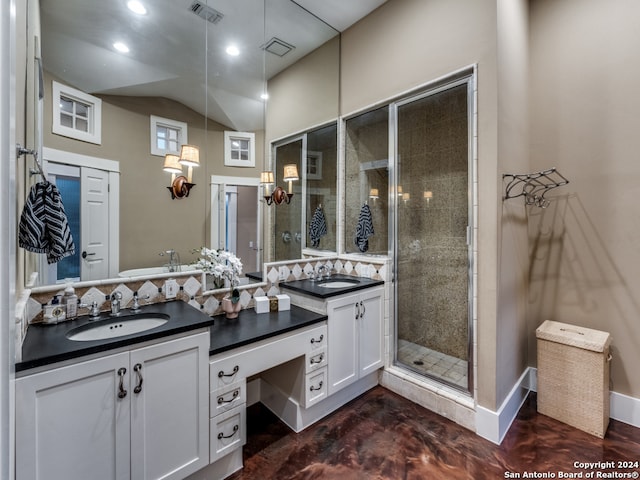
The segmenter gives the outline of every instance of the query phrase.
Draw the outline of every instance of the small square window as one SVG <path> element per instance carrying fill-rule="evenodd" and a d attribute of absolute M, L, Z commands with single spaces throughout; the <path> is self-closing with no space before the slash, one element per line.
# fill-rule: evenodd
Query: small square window
<path fill-rule="evenodd" d="M 71 87 L 53 81 L 53 119 L 52 132 L 56 134 L 96 144 L 101 144 L 101 99 L 92 96 Z"/>
<path fill-rule="evenodd" d="M 225 147 L 225 166 L 246 167 L 255 167 L 255 134 L 248 132 L 236 132 L 224 131 Z"/>
<path fill-rule="evenodd" d="M 150 120 L 151 146 L 151 155 L 163 156 L 170 153 L 179 154 L 182 145 L 188 143 L 187 132 L 188 128 L 186 123 L 151 115 Z"/>

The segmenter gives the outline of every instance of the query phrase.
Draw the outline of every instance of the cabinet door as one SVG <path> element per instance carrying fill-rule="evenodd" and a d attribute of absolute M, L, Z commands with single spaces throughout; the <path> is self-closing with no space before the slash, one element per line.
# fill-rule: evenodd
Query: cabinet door
<path fill-rule="evenodd" d="M 357 380 L 358 376 L 357 327 L 356 312 L 359 295 L 352 295 L 335 300 L 327 301 L 328 329 L 328 394 L 331 395 Z"/>
<path fill-rule="evenodd" d="M 208 358 L 209 333 L 202 333 L 131 351 L 131 470 L 133 479 L 181 479 L 207 465 L 209 452 L 208 441 Z"/>
<path fill-rule="evenodd" d="M 16 383 L 16 480 L 62 479 L 69 480 L 121 480 L 130 478 L 129 403 L 131 392 L 129 386 L 129 353 L 121 353 L 20 378 Z M 118 396 L 120 377 L 127 393 L 122 399 Z M 119 377 L 117 371 L 125 367 L 126 373 Z"/>
<path fill-rule="evenodd" d="M 384 341 L 382 324 L 383 322 L 383 305 L 382 294 L 379 290 L 373 292 L 362 294 L 359 303 L 359 309 L 360 317 L 358 321 L 359 351 L 359 378 L 365 376 L 383 366 L 383 355 Z"/>

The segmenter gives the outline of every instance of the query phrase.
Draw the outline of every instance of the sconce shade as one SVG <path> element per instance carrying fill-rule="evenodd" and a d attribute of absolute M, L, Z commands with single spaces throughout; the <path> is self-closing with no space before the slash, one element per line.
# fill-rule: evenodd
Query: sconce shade
<path fill-rule="evenodd" d="M 269 184 L 273 184 L 275 183 L 274 179 L 274 175 L 272 171 L 262 171 L 261 176 L 260 183 L 268 185 Z"/>
<path fill-rule="evenodd" d="M 370 190 L 369 197 L 372 198 L 379 198 L 379 190 L 376 188 L 371 188 Z"/>
<path fill-rule="evenodd" d="M 164 163 L 163 170 L 170 173 L 175 173 L 177 174 L 182 173 L 182 166 L 179 162 L 179 156 L 172 154 L 165 155 L 165 159 Z"/>
<path fill-rule="evenodd" d="M 423 196 L 424 194 L 424 198 L 429 199 L 433 197 L 433 193 L 430 191 L 424 191 Z"/>
<path fill-rule="evenodd" d="M 298 176 L 297 166 L 294 164 L 286 164 L 288 165 L 284 165 L 284 170 L 283 181 L 290 181 L 299 180 L 299 174 Z"/>
<path fill-rule="evenodd" d="M 403 189 L 401 185 L 398 185 L 397 188 L 397 195 L 401 197 L 402 197 L 403 191 Z"/>
<path fill-rule="evenodd" d="M 181 152 L 179 160 L 180 164 L 192 167 L 198 167 L 200 163 L 199 160 L 199 151 L 198 147 L 191 145 L 182 145 Z"/>
<path fill-rule="evenodd" d="M 402 195 L 402 199 L 404 202 L 408 202 L 406 201 L 410 200 L 410 194 L 408 193 L 403 193 Z"/>

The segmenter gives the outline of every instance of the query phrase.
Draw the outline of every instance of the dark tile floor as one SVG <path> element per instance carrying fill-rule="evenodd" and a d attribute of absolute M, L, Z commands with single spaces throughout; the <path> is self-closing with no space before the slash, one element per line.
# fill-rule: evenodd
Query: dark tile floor
<path fill-rule="evenodd" d="M 452 422 L 421 407 L 381 387 L 376 387 L 324 419 L 298 434 L 293 433 L 262 405 L 258 404 L 248 408 L 248 441 L 244 449 L 244 469 L 231 476 L 231 480 L 266 479 L 272 480 L 301 479 L 379 480 L 386 479 L 470 479 L 474 480 L 512 478 L 636 478 L 640 470 L 640 429 L 612 420 L 605 439 L 599 439 L 536 412 L 536 395 L 530 395 L 502 444 L 497 446 Z M 626 468 L 617 462 L 635 462 L 636 467 Z M 608 465 L 584 465 L 596 462 L 614 462 Z"/>

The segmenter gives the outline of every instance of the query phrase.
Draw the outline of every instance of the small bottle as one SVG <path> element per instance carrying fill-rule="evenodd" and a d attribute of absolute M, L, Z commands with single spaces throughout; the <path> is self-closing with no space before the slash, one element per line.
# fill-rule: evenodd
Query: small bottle
<path fill-rule="evenodd" d="M 73 319 L 77 317 L 78 298 L 72 285 L 68 283 L 64 291 L 63 303 L 66 309 L 66 319 Z"/>

